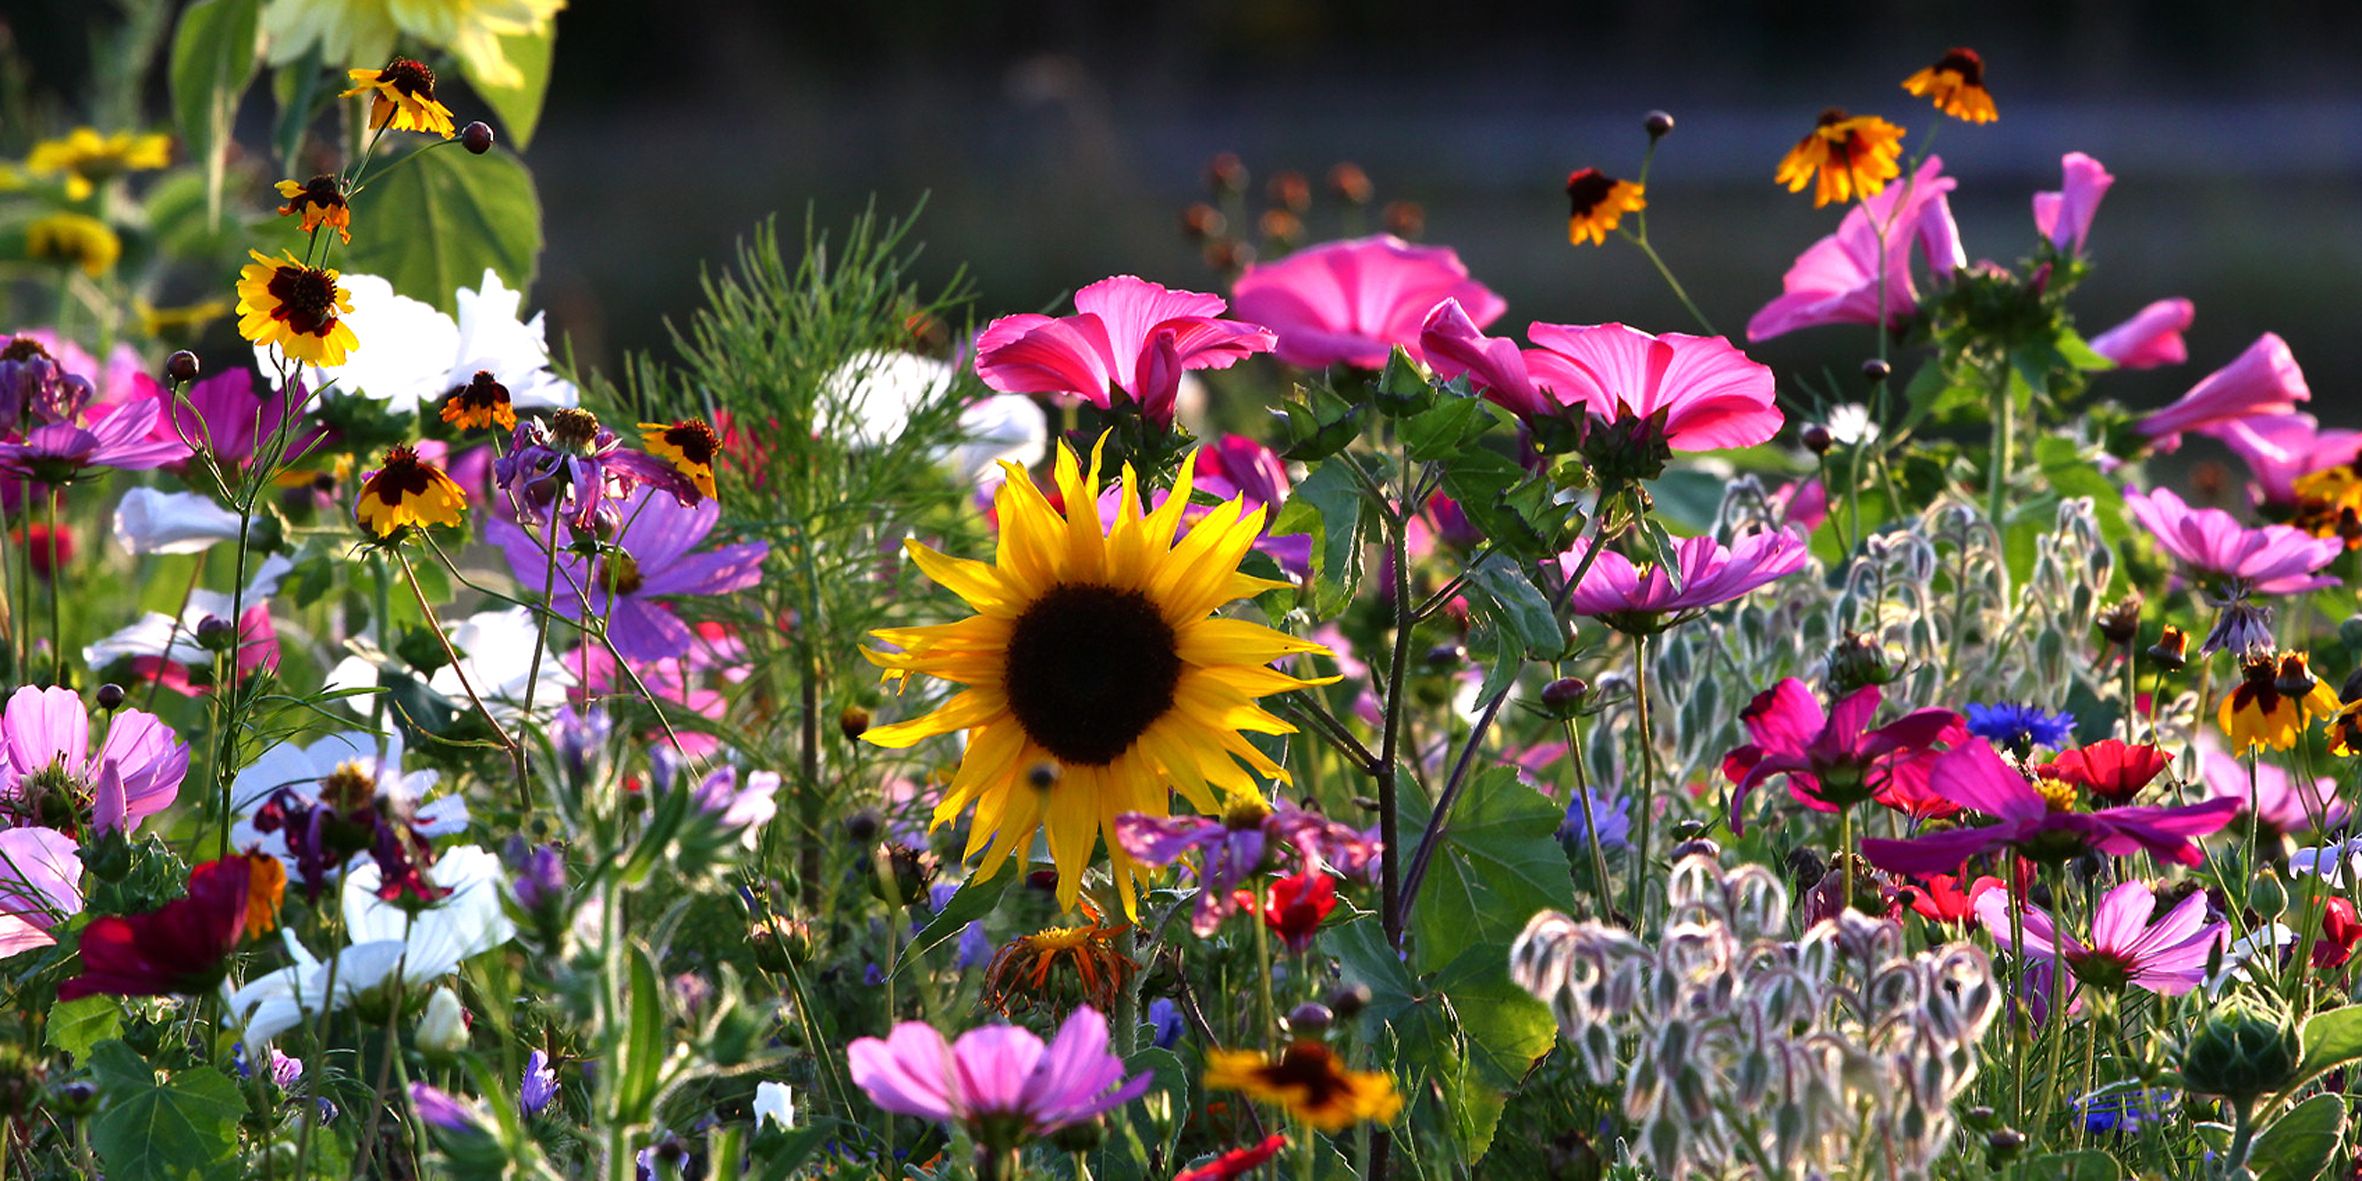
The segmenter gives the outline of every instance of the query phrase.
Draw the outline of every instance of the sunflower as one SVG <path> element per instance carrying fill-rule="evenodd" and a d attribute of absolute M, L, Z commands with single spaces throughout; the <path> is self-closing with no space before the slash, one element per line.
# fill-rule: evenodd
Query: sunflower
<path fill-rule="evenodd" d="M 351 301 L 333 269 L 309 268 L 287 253 L 277 260 L 250 250 L 254 263 L 244 268 L 237 286 L 240 335 L 259 345 L 277 344 L 287 356 L 315 365 L 330 367 L 344 365 L 348 351 L 358 346 L 357 337 L 339 315 L 352 313 Z"/>
<path fill-rule="evenodd" d="M 669 462 L 704 496 L 710 499 L 718 498 L 713 468 L 719 449 L 719 442 L 713 428 L 701 418 L 688 418 L 669 423 L 639 423 L 644 447 L 651 453 Z"/>
<path fill-rule="evenodd" d="M 2327 684 L 2310 674 L 2306 653 L 2286 652 L 2276 659 L 2267 651 L 2244 660 L 2241 681 L 2219 705 L 2218 720 L 2234 754 L 2260 745 L 2283 751 L 2294 745 L 2315 718 L 2336 715 L 2342 710 L 2336 694 Z"/>
<path fill-rule="evenodd" d="M 26 225 L 26 251 L 29 258 L 78 268 L 91 277 L 103 276 L 114 268 L 121 255 L 122 244 L 118 235 L 104 221 L 79 213 L 59 211 L 34 220 Z"/>
<path fill-rule="evenodd" d="M 458 524 L 468 502 L 462 487 L 437 466 L 419 457 L 413 448 L 400 444 L 388 449 L 382 467 L 365 475 L 356 507 L 356 516 L 362 526 L 380 539 L 391 537 L 403 528 Z"/>
<path fill-rule="evenodd" d="M 1797 193 L 1816 180 L 1815 207 L 1877 195 L 1887 182 L 1900 174 L 1900 143 L 1905 130 L 1876 116 L 1852 116 L 1839 107 L 1824 111 L 1815 128 L 1783 158 L 1774 180 Z"/>
<path fill-rule="evenodd" d="M 1260 533 L 1264 513 L 1235 499 L 1212 509 L 1184 535 L 1175 538 L 1190 497 L 1193 459 L 1184 463 L 1169 497 L 1144 516 L 1129 465 L 1112 528 L 1100 523 L 1100 460 L 1096 448 L 1087 472 L 1063 444 L 1055 460 L 1056 485 L 1066 512 L 1054 507 L 1021 466 L 1012 464 L 995 500 L 1000 529 L 996 564 L 946 556 L 913 541 L 906 547 L 921 570 L 965 599 L 979 614 L 952 624 L 875 631 L 894 650 L 865 652 L 891 682 L 922 673 L 966 687 L 930 715 L 866 731 L 865 741 L 896 749 L 951 731 L 968 730 L 967 752 L 933 819 L 938 826 L 976 806 L 966 856 L 984 855 L 976 876 L 988 878 L 1046 827 L 1062 906 L 1073 907 L 1095 842 L 1104 833 L 1117 888 L 1129 913 L 1139 869 L 1114 838 L 1117 817 L 1128 812 L 1168 816 L 1172 788 L 1203 814 L 1217 812 L 1215 789 L 1255 793 L 1248 770 L 1284 783 L 1288 773 L 1241 733 L 1290 734 L 1294 728 L 1259 707 L 1256 698 L 1317 684 L 1266 667 L 1280 657 L 1326 650 L 1250 621 L 1208 617 L 1224 603 L 1289 584 L 1241 574 L 1237 566 Z"/>
<path fill-rule="evenodd" d="M 1017 938 L 1002 946 L 986 969 L 983 1002 L 1006 1015 L 1022 1011 L 1055 994 L 1068 995 L 1103 1012 L 1111 1011 L 1139 966 L 1123 952 L 1114 940 L 1130 927 L 1104 925 L 1096 909 L 1083 902 L 1087 925 L 1050 927 Z"/>
<path fill-rule="evenodd" d="M 1351 1071 L 1322 1043 L 1301 1039 L 1291 1044 L 1279 1059 L 1257 1050 L 1208 1050 L 1204 1085 L 1211 1090 L 1239 1091 L 1253 1099 L 1273 1103 L 1317 1129 L 1334 1134 L 1364 1120 L 1390 1124 L 1403 1106 L 1389 1073 Z"/>
<path fill-rule="evenodd" d="M 1638 211 L 1646 207 L 1643 185 L 1610 177 L 1593 168 L 1585 168 L 1569 174 L 1566 190 L 1571 202 L 1569 229 L 1570 243 L 1580 245 L 1587 241 L 1595 245 L 1604 245 L 1605 235 L 1615 229 L 1624 213 Z"/>
<path fill-rule="evenodd" d="M 282 216 L 301 216 L 300 231 L 310 235 L 323 225 L 334 229 L 344 244 L 350 244 L 351 211 L 339 178 L 332 174 L 318 174 L 302 184 L 291 179 L 279 181 L 275 187 L 288 201 L 276 210 Z"/>
<path fill-rule="evenodd" d="M 38 177 L 64 173 L 68 200 L 81 201 L 91 196 L 97 184 L 127 172 L 163 169 L 170 163 L 170 136 L 125 132 L 103 135 L 91 127 L 79 127 L 62 139 L 38 142 L 25 161 L 25 170 Z"/>
<path fill-rule="evenodd" d="M 513 431 L 518 423 L 508 390 L 488 371 L 478 370 L 467 386 L 454 388 L 445 398 L 440 409 L 440 419 L 463 430 L 487 429 L 496 425 L 503 430 Z"/>
<path fill-rule="evenodd" d="M 1971 123 L 1988 123 L 1997 120 L 1997 108 L 1984 83 L 1984 67 L 1980 55 L 1973 49 L 1958 47 L 1949 50 L 1932 65 L 1909 76 L 1901 85 L 1910 94 L 1931 98 L 1939 112 Z"/>
<path fill-rule="evenodd" d="M 414 59 L 396 58 L 382 69 L 353 69 L 347 75 L 356 85 L 339 96 L 347 98 L 369 93 L 372 97 L 369 123 L 372 128 L 415 131 L 436 134 L 448 141 L 456 134 L 453 115 L 435 96 L 436 77 L 432 69 Z"/>

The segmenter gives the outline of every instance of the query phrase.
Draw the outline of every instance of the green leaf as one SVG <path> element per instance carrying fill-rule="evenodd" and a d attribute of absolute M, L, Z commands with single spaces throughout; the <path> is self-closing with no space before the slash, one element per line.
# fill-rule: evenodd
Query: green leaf
<path fill-rule="evenodd" d="M 1567 637 L 1548 600 L 1518 566 L 1496 551 L 1468 570 L 1468 582 L 1490 600 L 1493 614 L 1508 632 L 1522 643 L 1525 656 L 1546 660 L 1561 653 Z"/>
<path fill-rule="evenodd" d="M 628 1023 L 618 1059 L 611 1117 L 631 1126 L 649 1119 L 668 1055 L 662 987 L 646 949 L 635 944 L 630 949 L 630 978 L 628 984 Z"/>
<path fill-rule="evenodd" d="M 1453 962 L 1472 947 L 1506 948 L 1536 911 L 1571 907 L 1572 887 L 1566 853 L 1555 837 L 1563 811 L 1520 780 L 1510 767 L 1494 766 L 1475 772 L 1451 814 L 1411 914 L 1415 971 L 1430 971 Z M 1429 805 L 1413 790 L 1401 792 L 1400 830 L 1408 842 L 1426 829 Z"/>
<path fill-rule="evenodd" d="M 1468 448 L 1441 465 L 1443 489 L 1496 548 L 1518 558 L 1538 557 L 1552 552 L 1556 521 L 1564 519 L 1565 511 L 1554 511 L 1545 482 L 1531 478 L 1518 463 L 1485 448 Z"/>
<path fill-rule="evenodd" d="M 1389 416 L 1419 415 L 1431 405 L 1436 395 L 1434 387 L 1426 375 L 1411 358 L 1404 346 L 1396 344 L 1372 388 L 1373 399 L 1383 413 Z"/>
<path fill-rule="evenodd" d="M 2026 1159 L 2013 1175 L 2025 1181 L 2117 1181 L 2126 1175 L 2124 1169 L 2106 1152 L 2094 1149 L 2050 1153 Z"/>
<path fill-rule="evenodd" d="M 2362 1005 L 2353 1005 L 2313 1014 L 2303 1022 L 2300 1032 L 2303 1048 L 2301 1076 L 2309 1077 L 2362 1058 Z"/>
<path fill-rule="evenodd" d="M 455 290 L 476 287 L 488 268 L 513 290 L 529 289 L 542 245 L 541 211 L 531 175 L 513 155 L 497 150 L 480 157 L 447 147 L 420 147 L 398 160 L 379 165 L 352 202 L 356 236 L 341 269 L 385 277 L 397 293 L 427 302 L 448 313 L 456 312 Z"/>
<path fill-rule="evenodd" d="M 1280 407 L 1284 439 L 1281 451 L 1285 459 L 1307 463 L 1327 459 L 1347 447 L 1359 433 L 1358 417 L 1360 406 L 1344 398 L 1324 383 L 1297 386 L 1295 391 L 1301 400 L 1284 400 Z"/>
<path fill-rule="evenodd" d="M 115 998 L 105 995 L 93 995 L 56 1003 L 49 1011 L 44 1043 L 70 1054 L 77 1060 L 87 1060 L 95 1044 L 120 1037 L 123 1023 L 121 1006 Z"/>
<path fill-rule="evenodd" d="M 227 150 L 239 101 L 258 69 L 260 56 L 259 0 L 198 0 L 184 10 L 172 46 L 168 71 L 176 124 L 192 156 L 202 162 L 206 178 L 208 224 L 218 228 Z"/>
<path fill-rule="evenodd" d="M 1488 411 L 1489 404 L 1476 397 L 1443 397 L 1431 407 L 1402 421 L 1402 437 L 1411 459 L 1421 462 L 1446 462 L 1483 437 L 1493 426 L 1494 418 Z"/>
<path fill-rule="evenodd" d="M 91 1141 L 111 1181 L 163 1181 L 213 1173 L 230 1158 L 236 1142 L 235 1129 L 248 1110 L 235 1083 L 217 1069 L 203 1065 L 162 1076 L 122 1040 L 106 1040 L 93 1047 L 90 1060 L 101 1094 L 101 1108 L 91 1123 Z"/>
<path fill-rule="evenodd" d="M 1643 516 L 1639 524 L 1639 530 L 1650 551 L 1650 561 L 1663 572 L 1671 589 L 1676 592 L 1682 590 L 1681 580 L 1682 574 L 1677 543 L 1654 516 Z"/>
<path fill-rule="evenodd" d="M 1153 1079 L 1143 1096 L 1165 1096 L 1167 1101 L 1162 1108 L 1171 1113 L 1157 1160 L 1170 1160 L 1174 1158 L 1190 1107 L 1190 1071 L 1186 1064 L 1170 1050 L 1147 1045 L 1125 1057 L 1126 1078 L 1145 1072 L 1151 1074 Z M 1135 1111 L 1127 1122 L 1144 1123 Z"/>
<path fill-rule="evenodd" d="M 461 70 L 478 96 L 497 116 L 513 149 L 523 152 L 529 145 L 538 124 L 549 85 L 554 48 L 555 24 L 553 20 L 542 32 L 504 35 L 498 38 L 502 55 L 523 75 L 519 85 L 507 87 L 495 86 L 484 81 L 463 57 Z"/>
<path fill-rule="evenodd" d="M 1474 946 L 1439 972 L 1433 986 L 1449 997 L 1468 1043 L 1467 1060 L 1491 1086 L 1504 1089 L 1513 1088 L 1551 1047 L 1558 1032 L 1550 1008 L 1510 980 L 1507 958 L 1498 944 Z"/>
<path fill-rule="evenodd" d="M 2072 327 L 2062 326 L 2054 342 L 2054 347 L 2059 355 L 2076 370 L 2090 372 L 2110 370 L 2117 367 L 2114 361 L 2099 353 L 2080 335 Z"/>
<path fill-rule="evenodd" d="M 981 880 L 971 878 L 961 883 L 942 909 L 924 925 L 914 938 L 909 952 L 896 966 L 896 974 L 944 941 L 955 938 L 970 922 L 982 919 L 994 911 L 1011 884 L 1019 875 L 1012 870 L 1006 869 L 990 878 Z"/>
<path fill-rule="evenodd" d="M 1294 488 L 1270 531 L 1275 535 L 1304 534 L 1314 538 L 1311 575 L 1303 590 L 1303 599 L 1315 619 L 1331 619 L 1352 602 L 1363 574 L 1365 545 L 1371 528 L 1361 485 L 1342 465 L 1355 462 L 1351 456 L 1338 456 L 1323 463 Z"/>
<path fill-rule="evenodd" d="M 2343 1139 L 2347 1118 L 2345 1096 L 2338 1094 L 2316 1095 L 2283 1114 L 2256 1138 L 2248 1164 L 2257 1181 L 2307 1181 L 2327 1175 L 2327 1166 Z"/>

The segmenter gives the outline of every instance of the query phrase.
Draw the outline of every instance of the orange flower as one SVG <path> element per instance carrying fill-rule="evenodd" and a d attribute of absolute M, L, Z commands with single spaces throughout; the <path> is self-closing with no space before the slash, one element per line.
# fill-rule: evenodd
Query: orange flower
<path fill-rule="evenodd" d="M 276 210 L 282 216 L 301 216 L 300 230 L 308 234 L 323 226 L 335 229 L 343 243 L 350 244 L 351 211 L 339 180 L 334 174 L 320 174 L 301 184 L 291 179 L 279 181 L 275 189 L 289 201 Z"/>
<path fill-rule="evenodd" d="M 1957 47 L 1949 50 L 1932 65 L 1913 74 L 1901 84 L 1911 94 L 1930 98 L 1940 112 L 1970 123 L 1988 123 L 1997 120 L 1997 108 L 1984 83 L 1984 67 L 1980 55 L 1971 48 Z"/>
<path fill-rule="evenodd" d="M 1646 207 L 1644 189 L 1639 183 L 1608 177 L 1594 168 L 1584 168 L 1569 175 L 1566 190 L 1571 202 L 1569 237 L 1572 244 L 1580 245 L 1587 241 L 1595 245 L 1603 245 L 1607 233 L 1614 230 L 1625 212 L 1636 212 Z"/>

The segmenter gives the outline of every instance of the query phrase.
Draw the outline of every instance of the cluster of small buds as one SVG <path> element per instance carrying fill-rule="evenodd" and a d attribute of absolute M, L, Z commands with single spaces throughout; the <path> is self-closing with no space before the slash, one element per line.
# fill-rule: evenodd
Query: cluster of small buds
<path fill-rule="evenodd" d="M 1549 912 L 1536 915 L 1511 949 L 1511 978 L 1549 1005 L 1586 1078 L 1599 1086 L 1623 1086 L 1623 1112 L 1639 1129 L 1627 1152 L 1661 1176 L 1760 1177 L 1757 1161 L 1782 1161 L 1792 1176 L 1839 1175 L 1864 1131 L 1881 1146 L 1882 1175 L 1924 1177 L 1953 1132 L 1952 1106 L 1977 1075 L 1977 1045 L 1998 1012 L 2001 993 L 1984 952 L 1964 943 L 1906 955 L 1900 925 L 1851 911 L 1790 936 L 1790 898 L 1774 874 L 1752 864 L 1725 871 L 1705 857 L 1678 862 L 1668 883 L 1668 919 L 1654 947 L 1619 928 Z"/>

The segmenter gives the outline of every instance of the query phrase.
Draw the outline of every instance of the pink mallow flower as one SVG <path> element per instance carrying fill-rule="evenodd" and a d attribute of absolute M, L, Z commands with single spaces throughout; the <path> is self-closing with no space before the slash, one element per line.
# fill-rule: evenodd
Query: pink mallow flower
<path fill-rule="evenodd" d="M 2204 863 L 2203 850 L 2191 839 L 2219 830 L 2230 822 L 2240 806 L 2236 801 L 2216 799 L 2183 806 L 2125 806 L 2083 813 L 2053 802 L 2065 797 L 2046 795 L 1981 739 L 1970 739 L 1938 757 L 1930 768 L 1928 789 L 1961 808 L 1993 818 L 1994 823 L 1945 830 L 1908 839 L 1863 838 L 1861 854 L 1877 868 L 1917 877 L 1955 873 L 1972 857 L 2012 848 L 2033 861 L 2057 864 L 2089 850 L 2116 857 L 2145 849 L 2161 860 L 2192 866 Z"/>
<path fill-rule="evenodd" d="M 1488 325 L 1507 309 L 1503 299 L 1473 279 L 1455 251 L 1445 247 L 1411 245 L 1391 235 L 1379 235 L 1300 249 L 1273 263 L 1250 265 L 1233 286 L 1233 310 L 1242 319 L 1270 327 L 1277 335 L 1277 356 L 1290 365 L 1313 370 L 1340 363 L 1365 369 L 1382 369 L 1393 347 L 1400 345 L 1420 359 L 1418 337 L 1427 314 L 1444 298 L 1456 299 L 1478 326 Z"/>
<path fill-rule="evenodd" d="M 2193 892 L 2155 923 L 2151 922 L 2157 898 L 2147 884 L 2133 880 L 2116 886 L 2103 895 L 2093 912 L 2091 935 L 2088 942 L 2058 929 L 2051 913 L 2027 903 L 2015 925 L 2022 926 L 2022 946 L 2013 940 L 2012 904 L 2005 890 L 1988 890 L 1977 897 L 1975 907 L 1980 921 L 2000 946 L 2016 952 L 2027 962 L 2048 962 L 2055 953 L 2080 985 L 2112 993 L 2131 985 L 2160 995 L 2180 996 L 2203 984 L 2211 952 L 2228 930 L 2222 922 L 2207 923 L 2207 898 L 2204 890 Z"/>
<path fill-rule="evenodd" d="M 2338 779 L 2326 776 L 2312 779 L 2309 788 L 2292 778 L 2286 769 L 2261 759 L 2255 761 L 2251 783 L 2249 765 L 2202 734 L 2197 743 L 2200 775 L 2210 797 L 2233 800 L 2242 815 L 2251 815 L 2273 834 L 2295 837 L 2313 831 L 2327 833 L 2339 830 L 2349 815 L 2348 805 L 2340 797 Z"/>
<path fill-rule="evenodd" d="M 2322 430 L 2314 417 L 2300 412 L 2231 420 L 2202 430 L 2242 457 L 2254 478 L 2253 492 L 2259 505 L 2285 512 L 2295 508 L 2298 500 L 2294 485 L 2303 476 L 2355 462 L 2362 453 L 2362 432 L 2342 429 Z"/>
<path fill-rule="evenodd" d="M 2194 304 L 2186 298 L 2175 297 L 2156 301 L 2144 307 L 2128 320 L 2092 338 L 2089 343 L 2093 350 L 2123 369 L 2141 369 L 2184 363 L 2188 356 L 2183 334 L 2194 320 Z"/>
<path fill-rule="evenodd" d="M 1076 395 L 1105 410 L 1119 394 L 1138 404 L 1148 418 L 1162 425 L 1172 422 L 1181 375 L 1186 370 L 1227 368 L 1248 356 L 1273 350 L 1276 336 L 1268 327 L 1221 318 L 1227 306 L 1220 296 L 1172 289 L 1132 276 L 1118 275 L 1087 286 L 1075 295 L 1076 314 L 1059 319 L 1032 313 L 995 319 L 976 340 L 976 371 L 988 387 L 1004 393 Z"/>
<path fill-rule="evenodd" d="M 2250 594 L 2283 595 L 2300 593 L 2340 584 L 2336 576 L 2318 573 L 2343 553 L 2343 543 L 2336 538 L 2318 538 L 2291 526 L 2273 524 L 2250 529 L 2222 509 L 2191 507 L 2168 488 L 2145 493 L 2127 488 L 2126 505 L 2142 528 L 2193 576 L 2223 581 L 2229 598 Z"/>
<path fill-rule="evenodd" d="M 2069 152 L 2062 159 L 2063 185 L 2060 191 L 2037 192 L 2032 199 L 2033 217 L 2037 228 L 2059 252 L 2081 254 L 2098 206 L 2115 179 L 2097 160 L 2082 152 Z"/>
<path fill-rule="evenodd" d="M 1723 338 L 1671 333 L 1655 336 L 1618 323 L 1586 326 L 1532 323 L 1527 336 L 1537 346 L 1520 350 L 1510 339 L 1485 337 L 1459 302 L 1449 299 L 1434 308 L 1422 330 L 1421 345 L 1433 370 L 1446 379 L 1466 374 L 1480 393 L 1525 419 L 1553 416 L 1563 407 L 1581 408 L 1595 423 L 1616 426 L 1662 418 L 1662 441 L 1675 452 L 1752 446 L 1774 436 L 1784 419 L 1774 403 L 1775 383 L 1771 369 L 1753 360 Z"/>
<path fill-rule="evenodd" d="M 136 829 L 140 821 L 174 802 L 190 763 L 190 749 L 156 716 L 137 709 L 121 709 L 112 714 L 104 741 L 94 753 L 91 748 L 88 710 L 80 697 L 67 688 L 23 686 L 13 694 L 0 718 L 0 808 L 27 822 L 45 822 L 62 807 L 66 815 L 78 817 L 87 800 L 92 830 L 102 832 Z"/>
<path fill-rule="evenodd" d="M 52 931 L 56 924 L 82 911 L 83 903 L 81 884 L 83 868 L 75 840 L 52 828 L 23 827 L 0 831 L 0 959 L 56 943 Z"/>
<path fill-rule="evenodd" d="M 1126 1079 L 1124 1062 L 1110 1052 L 1107 1020 L 1091 1006 L 1075 1008 L 1048 1047 L 1030 1030 L 1014 1025 L 988 1025 L 966 1032 L 953 1044 L 924 1022 L 899 1022 L 886 1039 L 860 1037 L 847 1048 L 851 1078 L 877 1105 L 890 1112 L 964 1127 L 985 1151 L 1005 1152 L 1031 1140 L 1122 1107 L 1145 1091 L 1153 1077 L 1146 1071 Z"/>
<path fill-rule="evenodd" d="M 1744 830 L 1744 800 L 1753 789 L 1776 775 L 1784 775 L 1790 794 L 1808 809 L 1833 813 L 1873 798 L 1910 812 L 1925 776 L 1898 775 L 1902 765 L 1923 759 L 1938 744 L 1959 742 L 1965 735 L 1961 715 L 1945 709 L 1919 709 L 1883 726 L 1872 728 L 1883 695 L 1877 686 L 1866 686 L 1838 701 L 1833 711 L 1824 712 L 1818 699 L 1801 679 L 1788 678 L 1759 694 L 1742 710 L 1741 719 L 1753 741 L 1728 753 L 1722 771 L 1736 787 L 1729 806 L 1733 833 Z"/>
<path fill-rule="evenodd" d="M 1749 342 L 1759 342 L 1809 327 L 1842 324 L 1898 324 L 1916 312 L 1919 296 L 1912 276 L 1912 249 L 1915 244 L 1933 272 L 1946 277 L 1967 263 L 1947 197 L 1957 181 L 1941 175 L 1941 158 L 1930 156 L 1910 184 L 1893 184 L 1849 210 L 1837 230 L 1801 252 L 1782 279 L 1783 293 L 1759 310 L 1749 321 L 1746 332 Z M 1885 276 L 1882 305 L 1880 265 L 1883 255 Z"/>
<path fill-rule="evenodd" d="M 2204 433 L 2241 419 L 2291 413 L 2299 403 L 2311 400 L 2308 384 L 2288 345 L 2278 335 L 2266 332 L 2229 364 L 2209 374 L 2173 403 L 2140 419 L 2136 426 L 2161 452 L 2175 449 L 2186 431 Z"/>
<path fill-rule="evenodd" d="M 1572 608 L 1577 615 L 1599 618 L 1618 630 L 1641 635 L 1661 630 L 1672 622 L 1668 617 L 1728 602 L 1801 569 L 1808 555 L 1806 537 L 1792 529 L 1742 536 L 1727 550 L 1710 536 L 1688 537 L 1677 544 L 1678 587 L 1665 570 L 1647 563 L 1637 564 L 1615 550 L 1602 550 L 1572 594 Z M 1584 554 L 1578 549 L 1558 556 L 1561 577 L 1571 577 L 1581 563 Z"/>

